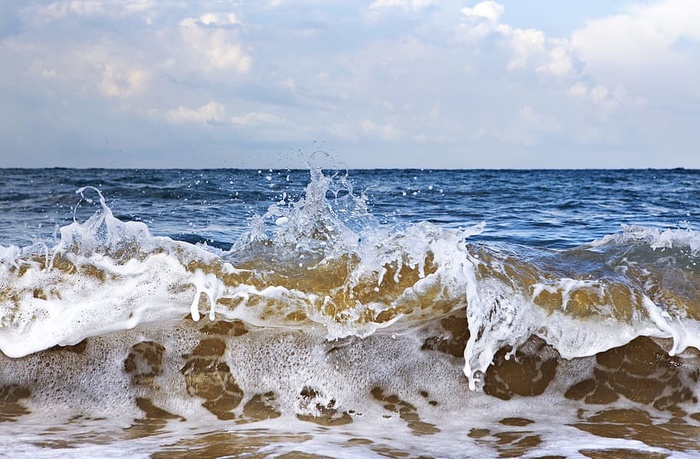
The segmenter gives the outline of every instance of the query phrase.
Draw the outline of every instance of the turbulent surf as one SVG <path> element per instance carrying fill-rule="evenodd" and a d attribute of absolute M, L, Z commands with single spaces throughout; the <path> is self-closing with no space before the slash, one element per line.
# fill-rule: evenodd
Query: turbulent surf
<path fill-rule="evenodd" d="M 261 457 L 408 457 L 616 457 L 692 456 L 700 452 L 700 356 L 700 235 L 694 228 L 699 210 L 698 174 L 692 171 L 472 171 L 321 171 L 123 171 L 5 170 L 0 199 L 5 215 L 0 252 L 0 419 L 5 428 L 0 441 L 16 455 L 76 455 L 170 457 L 195 453 L 211 457 L 258 453 Z M 43 184 L 36 190 L 26 189 L 29 178 Z M 28 213 L 35 221 L 20 221 Z"/>

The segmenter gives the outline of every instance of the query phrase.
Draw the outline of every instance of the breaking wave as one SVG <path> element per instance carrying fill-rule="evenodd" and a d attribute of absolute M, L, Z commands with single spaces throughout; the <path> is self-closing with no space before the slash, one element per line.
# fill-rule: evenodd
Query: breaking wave
<path fill-rule="evenodd" d="M 285 195 L 254 221 L 229 250 L 153 236 L 145 223 L 118 220 L 97 188 L 79 188 L 80 199 L 95 202 L 99 209 L 88 220 L 61 227 L 57 245 L 0 246 L 0 328 L 2 416 L 17 416 L 43 405 L 70 411 L 121 412 L 162 420 L 186 419 L 202 408 L 220 420 L 256 421 L 286 416 L 323 425 L 350 424 L 359 417 L 391 413 L 403 421 L 414 435 L 431 435 L 450 428 L 435 421 L 435 410 L 476 405 L 474 389 L 500 400 L 549 394 L 554 400 L 610 405 L 626 399 L 694 425 L 700 342 L 700 237 L 696 231 L 631 227 L 575 248 L 554 250 L 480 240 L 483 223 L 464 230 L 446 229 L 427 222 L 391 226 L 379 223 L 345 177 L 313 170 L 304 196 L 294 200 Z M 598 428 L 589 417 L 569 422 L 587 433 Z"/>

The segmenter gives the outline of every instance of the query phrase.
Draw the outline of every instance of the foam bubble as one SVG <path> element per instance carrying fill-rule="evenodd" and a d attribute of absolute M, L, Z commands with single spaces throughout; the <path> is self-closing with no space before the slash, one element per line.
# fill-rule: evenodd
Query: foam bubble
<path fill-rule="evenodd" d="M 700 233 L 691 229 L 666 229 L 640 226 L 622 225 L 623 233 L 608 235 L 599 240 L 595 241 L 590 244 L 593 247 L 602 247 L 610 245 L 623 245 L 631 243 L 646 243 L 651 249 L 674 248 L 689 248 L 693 256 L 697 256 L 700 251 Z"/>
<path fill-rule="evenodd" d="M 117 220 L 100 192 L 90 187 L 77 190 L 85 200 L 86 191 L 98 193 L 101 209 L 84 223 L 75 222 L 61 229 L 61 242 L 42 256 L 40 248 L 1 247 L 0 350 L 15 358 L 57 345 L 73 345 L 86 338 L 178 319 L 188 314 L 197 322 L 205 312 L 210 319 L 240 320 L 257 326 L 320 332 L 330 341 L 353 337 L 365 338 L 385 332 L 395 336 L 422 324 L 464 308 L 470 334 L 464 353 L 464 371 L 473 389 L 479 385 L 478 376 L 486 373 L 499 350 L 508 346 L 511 356 L 533 335 L 541 337 L 566 358 L 594 355 L 643 335 L 674 339 L 672 354 L 697 345 L 698 325 L 692 309 L 693 289 L 683 279 L 662 257 L 629 251 L 631 241 L 651 250 L 681 247 L 695 253 L 698 233 L 626 228 L 624 232 L 573 251 L 524 257 L 484 245 L 466 245 L 464 241 L 483 232 L 483 223 L 465 231 L 447 230 L 426 222 L 390 228 L 379 225 L 368 211 L 363 196 L 355 196 L 349 183 L 313 170 L 306 194 L 296 201 L 282 200 L 257 219 L 229 252 L 222 253 L 167 238 L 153 237 L 145 224 Z M 574 257 L 587 260 L 583 267 L 569 261 Z M 594 254 L 611 249 L 609 260 Z"/>

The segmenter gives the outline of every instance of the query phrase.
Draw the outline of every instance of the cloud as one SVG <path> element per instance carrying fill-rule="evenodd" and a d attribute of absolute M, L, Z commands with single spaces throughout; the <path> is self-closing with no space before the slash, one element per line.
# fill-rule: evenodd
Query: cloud
<path fill-rule="evenodd" d="M 34 22 L 40 24 L 63 20 L 69 17 L 97 17 L 101 16 L 117 18 L 143 12 L 152 9 L 155 5 L 153 0 L 139 0 L 119 1 L 97 0 L 70 0 L 66 1 L 57 1 L 42 5 L 31 6 L 24 8 L 24 15 Z"/>
<path fill-rule="evenodd" d="M 512 166 L 510 151 L 574 151 L 578 146 L 605 151 L 611 145 L 633 144 L 635 153 L 666 145 L 698 145 L 695 125 L 700 115 L 700 88 L 691 76 L 700 74 L 700 3 L 695 0 L 636 0 L 619 10 L 620 0 L 585 11 L 592 19 L 566 31 L 558 21 L 555 35 L 548 19 L 570 8 L 563 2 L 516 8 L 516 3 L 472 0 L 371 0 L 359 6 L 347 0 L 276 0 L 257 2 L 194 0 L 190 2 L 39 0 L 32 2 L 6 2 L 0 9 L 13 30 L 0 36 L 0 113 L 4 113 L 0 140 L 23 138 L 25 150 L 32 149 L 36 131 L 50 132 L 36 151 L 54 143 L 58 152 L 64 139 L 81 139 L 81 145 L 102 145 L 130 131 L 135 152 L 150 144 L 157 155 L 165 137 L 184 149 L 214 143 L 231 152 L 252 148 L 261 151 L 299 142 L 325 141 L 335 152 L 364 164 L 403 167 L 414 157 L 422 166 Z M 256 157 L 244 165 L 259 167 Z M 547 160 L 530 166 L 552 165 Z"/>
<path fill-rule="evenodd" d="M 619 85 L 612 90 L 601 84 L 590 85 L 583 82 L 577 82 L 568 89 L 567 93 L 571 96 L 594 104 L 601 109 L 606 112 L 623 107 L 643 108 L 647 105 L 647 101 L 641 97 L 631 97 L 625 88 Z"/>
<path fill-rule="evenodd" d="M 369 6 L 369 10 L 377 10 L 387 8 L 399 8 L 407 11 L 416 12 L 437 4 L 437 0 L 374 0 Z"/>
<path fill-rule="evenodd" d="M 461 9 L 461 13 L 465 16 L 470 18 L 485 19 L 494 22 L 498 22 L 505 11 L 505 7 L 493 1 L 484 1 L 479 3 L 472 8 L 466 7 Z"/>
<path fill-rule="evenodd" d="M 418 20 L 427 24 L 430 19 L 430 14 L 440 9 L 440 2 L 437 0 L 374 0 L 363 12 L 364 16 L 369 22 L 374 24 L 381 20 L 383 24 L 387 24 L 394 26 L 400 22 L 405 20 L 414 21 Z"/>
<path fill-rule="evenodd" d="M 153 75 L 152 70 L 148 68 L 146 62 L 142 62 L 137 54 L 128 52 L 110 41 L 106 40 L 102 43 L 86 44 L 69 51 L 57 48 L 55 55 L 49 55 L 35 60 L 34 65 L 44 78 L 48 76 L 67 85 L 75 85 L 84 93 L 96 93 L 106 98 L 130 99 L 133 103 L 137 96 L 141 96 L 148 90 Z"/>
<path fill-rule="evenodd" d="M 241 23 L 236 17 L 235 13 L 229 12 L 227 13 L 207 13 L 202 15 L 197 19 L 195 19 L 195 22 L 198 22 L 203 25 L 207 26 L 212 25 L 217 26 L 236 25 Z"/>
<path fill-rule="evenodd" d="M 168 112 L 166 116 L 167 120 L 175 124 L 212 124 L 220 123 L 225 121 L 225 108 L 222 104 L 215 101 L 211 101 L 199 107 L 194 109 L 182 106 Z"/>
<path fill-rule="evenodd" d="M 460 28 L 464 37 L 478 44 L 488 37 L 494 37 L 510 51 L 510 56 L 507 66 L 508 71 L 528 70 L 532 69 L 541 74 L 556 77 L 568 76 L 573 70 L 574 64 L 567 39 L 547 37 L 543 31 L 532 28 L 519 28 L 500 22 L 506 10 L 504 6 L 494 1 L 485 1 L 477 4 L 473 8 L 467 7 L 461 9 L 463 20 Z"/>
<path fill-rule="evenodd" d="M 253 60 L 245 51 L 237 28 L 232 26 L 241 25 L 234 13 L 218 14 L 207 13 L 197 17 L 191 17 L 181 20 L 179 26 L 182 39 L 194 53 L 198 57 L 202 58 L 210 67 L 221 70 L 232 69 L 239 73 L 245 73 L 249 71 Z"/>
<path fill-rule="evenodd" d="M 514 55 L 508 65 L 508 70 L 514 70 L 520 68 L 525 68 L 530 60 L 534 57 L 545 53 L 545 44 L 546 40 L 543 32 L 533 29 L 513 29 L 507 28 L 508 32 L 503 35 L 509 36 Z"/>
<path fill-rule="evenodd" d="M 234 127 L 240 130 L 267 132 L 271 129 L 276 129 L 294 127 L 294 124 L 279 116 L 271 113 L 263 112 L 249 112 L 241 115 L 230 117 L 226 116 L 226 108 L 222 103 L 215 101 L 211 101 L 196 108 L 191 108 L 184 106 L 168 111 L 165 115 L 166 120 L 173 124 L 203 124 Z"/>
<path fill-rule="evenodd" d="M 578 52 L 585 56 L 587 61 L 594 61 L 614 65 L 649 65 L 656 58 L 666 59 L 683 54 L 673 49 L 673 45 L 684 39 L 700 42 L 700 3 L 692 0 L 662 0 L 643 5 L 632 5 L 621 13 L 588 22 L 586 26 L 574 33 L 572 41 Z"/>
<path fill-rule="evenodd" d="M 330 124 L 325 130 L 326 134 L 331 134 L 340 139 L 357 143 L 370 139 L 385 142 L 395 142 L 401 140 L 403 136 L 403 131 L 398 125 L 398 120 L 390 117 L 383 122 L 380 122 L 367 118 L 355 121 L 345 122 L 337 122 Z"/>
<path fill-rule="evenodd" d="M 359 126 L 364 135 L 370 137 L 379 139 L 383 141 L 393 141 L 398 139 L 402 133 L 399 127 L 390 122 L 379 124 L 369 119 L 363 119 L 359 124 Z"/>
<path fill-rule="evenodd" d="M 686 75 L 696 75 L 700 70 L 700 64 L 697 57 L 697 49 L 700 44 L 700 2 L 689 0 L 662 0 L 630 6 L 616 14 L 590 21 L 583 27 L 572 34 L 571 45 L 585 67 L 585 72 L 599 82 L 610 87 L 621 86 L 631 93 L 653 95 L 656 99 L 700 97 L 700 90 Z"/>
<path fill-rule="evenodd" d="M 244 115 L 232 117 L 231 121 L 235 126 L 242 127 L 261 126 L 268 125 L 289 125 L 290 123 L 278 116 L 269 113 L 259 112 L 249 112 Z"/>
<path fill-rule="evenodd" d="M 143 91 L 148 80 L 148 72 L 142 69 L 121 69 L 109 64 L 105 64 L 102 68 L 102 79 L 100 85 L 100 89 L 103 95 L 110 97 L 130 97 Z"/>
<path fill-rule="evenodd" d="M 528 126 L 534 130 L 544 132 L 554 132 L 561 131 L 562 128 L 559 122 L 555 118 L 538 113 L 532 106 L 524 106 L 518 112 L 518 118 Z"/>
<path fill-rule="evenodd" d="M 537 71 L 544 74 L 549 74 L 554 76 L 561 77 L 572 74 L 574 70 L 574 61 L 567 41 L 562 41 L 560 45 L 555 44 L 549 51 L 549 61 L 544 63 L 537 67 Z"/>

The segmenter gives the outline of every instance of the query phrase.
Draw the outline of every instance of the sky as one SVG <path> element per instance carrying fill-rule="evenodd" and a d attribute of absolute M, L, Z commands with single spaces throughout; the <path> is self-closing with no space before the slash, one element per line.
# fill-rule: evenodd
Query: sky
<path fill-rule="evenodd" d="M 438 0 L 77 0 L 55 1 L 30 0 L 0 2 L 0 167 L 271 168 L 305 167 L 315 150 L 348 168 L 700 168 L 700 0 L 502 0 L 498 1 Z"/>

